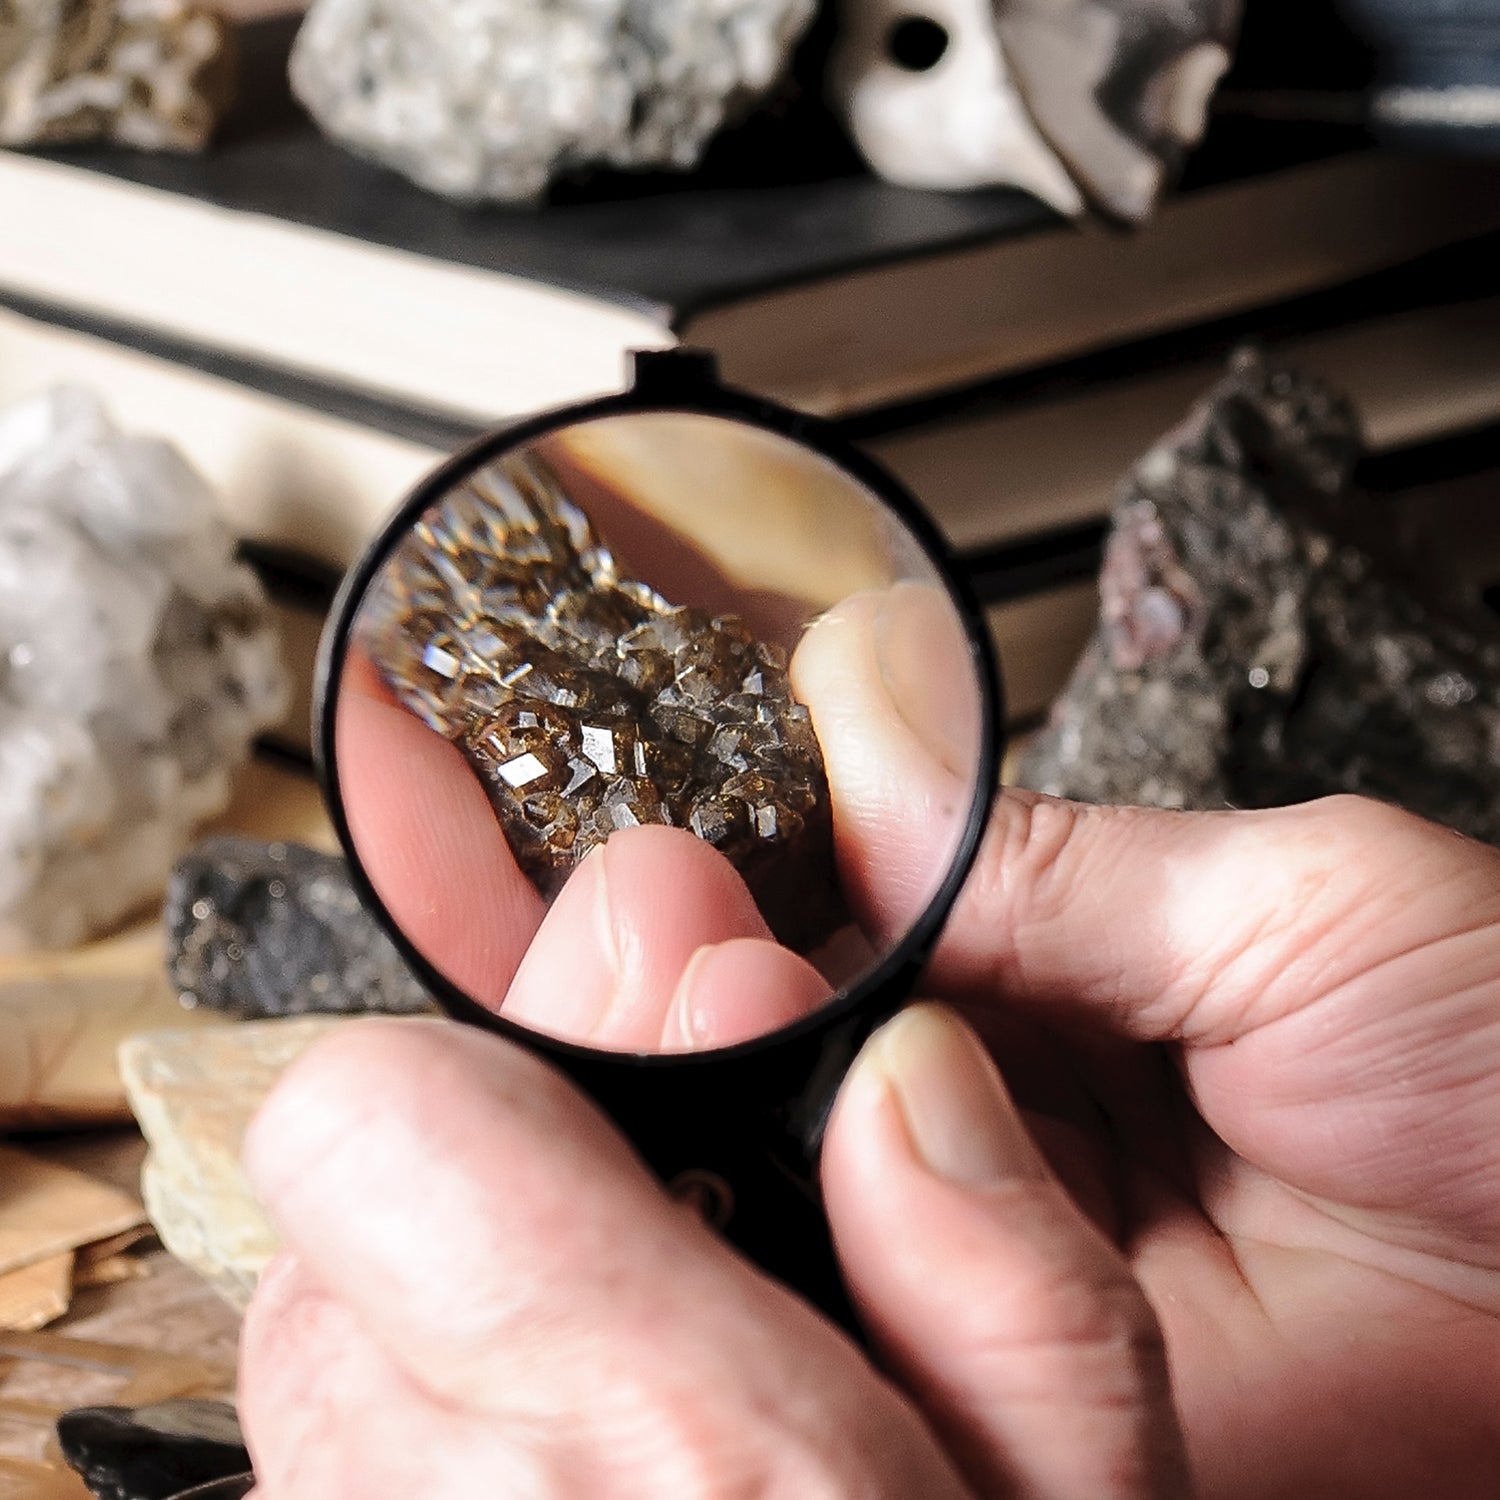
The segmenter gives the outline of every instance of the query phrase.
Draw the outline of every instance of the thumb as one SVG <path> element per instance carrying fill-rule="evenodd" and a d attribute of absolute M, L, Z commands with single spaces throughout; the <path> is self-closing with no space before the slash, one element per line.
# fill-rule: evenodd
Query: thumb
<path fill-rule="evenodd" d="M 823 1149 L 823 1186 L 837 1247 L 856 1305 L 894 1370 L 983 1494 L 1016 1494 L 1043 1500 L 1177 1500 L 1190 1492 L 1184 1448 L 1170 1392 L 1163 1342 L 1154 1315 L 1121 1256 L 1090 1224 L 1048 1170 L 980 1043 L 954 1012 L 925 1004 L 906 1011 L 875 1035 L 844 1084 Z"/>

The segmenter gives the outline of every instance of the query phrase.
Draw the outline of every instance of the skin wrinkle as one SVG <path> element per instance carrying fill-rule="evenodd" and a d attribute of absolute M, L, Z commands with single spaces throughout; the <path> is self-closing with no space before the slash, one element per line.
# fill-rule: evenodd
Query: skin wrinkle
<path fill-rule="evenodd" d="M 728 1257 L 716 1237 L 663 1201 L 654 1185 L 640 1184 L 656 1208 L 648 1215 L 631 1214 L 636 1233 L 628 1251 L 622 1250 L 616 1212 L 580 1224 L 576 1209 L 579 1171 L 558 1185 L 558 1197 L 567 1196 L 573 1216 L 553 1229 L 536 1222 L 536 1191 L 526 1192 L 527 1218 L 499 1224 L 489 1270 L 462 1295 L 449 1293 L 462 1322 L 452 1327 L 424 1306 L 410 1313 L 422 1318 L 427 1337 L 443 1349 L 440 1389 L 488 1407 L 499 1417 L 528 1416 L 529 1389 L 554 1392 L 585 1371 L 589 1388 L 573 1391 L 577 1407 L 627 1431 L 656 1425 L 660 1403 L 690 1413 L 701 1408 L 700 1360 L 684 1357 L 683 1334 L 691 1330 L 691 1345 L 704 1349 L 748 1346 L 740 1373 L 753 1379 L 748 1392 L 739 1376 L 731 1389 L 779 1417 L 774 1429 L 784 1436 L 828 1408 L 803 1392 L 801 1419 L 783 1394 L 799 1382 L 775 1376 L 787 1359 L 780 1342 L 785 1316 L 809 1317 L 792 1298 Z M 364 1057 L 351 1059 L 347 1034 L 336 1060 L 349 1071 L 343 1084 L 320 1078 L 319 1098 L 360 1085 L 381 1099 L 384 1116 L 417 1114 L 411 1149 L 423 1149 L 428 1160 L 454 1151 L 419 1113 L 426 1098 L 452 1101 L 465 1080 L 447 1080 L 431 1055 L 423 1060 L 421 1089 L 390 1087 L 393 1054 L 379 1061 L 369 1053 L 370 1030 L 365 1028 Z M 557 1169 L 558 1140 L 536 1095 L 554 1088 L 560 1100 L 572 1097 L 531 1060 L 493 1043 L 513 1074 L 550 1080 L 515 1092 L 508 1138 L 514 1146 L 492 1170 L 505 1169 L 493 1191 L 514 1202 L 514 1180 L 533 1156 Z M 817 1462 L 837 1473 L 845 1446 L 862 1464 L 884 1428 L 908 1445 L 917 1438 L 910 1419 L 873 1402 L 863 1383 L 850 1380 L 839 1388 L 838 1450 Z M 504 1270 L 536 1242 L 555 1246 L 551 1258 L 536 1267 L 549 1286 L 575 1288 L 563 1301 L 532 1288 L 517 1288 Z M 444 1192 L 427 1190 L 429 1230 L 453 1238 Z M 377 1138 L 363 1147 L 380 1158 L 382 1173 L 402 1173 L 404 1156 Z M 707 1278 L 682 1262 L 682 1236 L 703 1248 L 703 1267 L 717 1267 Z M 718 1430 L 730 1435 L 742 1429 L 745 1401 L 729 1400 Z M 551 1302 L 556 1312 L 545 1329 L 525 1317 L 528 1292 L 533 1301 Z M 521 1318 L 496 1319 L 495 1305 L 507 1288 L 519 1293 Z M 423 1034 L 456 1054 L 467 1051 L 468 1043 L 438 1028 Z M 310 1228 L 318 1255 L 338 1255 L 322 1238 L 315 1218 Z M 575 1256 L 595 1271 L 585 1282 L 570 1267 Z M 656 1271 L 664 1263 L 678 1268 L 665 1288 Z M 871 1492 L 895 1499 L 913 1491 L 896 1486 Z M 692 1494 L 663 1475 L 663 1493 Z M 577 1147 L 597 1169 L 597 1152 L 582 1140 Z M 379 1294 L 375 1304 L 387 1309 L 398 1287 Z M 768 1318 L 766 1299 L 785 1312 Z M 399 1039 L 389 1027 L 381 1029 L 393 1047 Z M 752 1285 L 759 1289 L 748 1303 L 742 1293 Z M 282 1204 L 292 1209 L 293 1231 L 299 1218 L 295 1203 Z M 401 1046 L 411 1048 L 410 1031 L 404 1029 Z M 493 1077 L 485 1075 L 483 1092 L 494 1089 Z M 480 1243 L 474 1250 L 484 1262 L 488 1248 Z M 812 1452 L 823 1454 L 827 1443 L 813 1442 Z M 702 1447 L 691 1432 L 680 1441 Z M 598 1330 L 607 1326 L 611 1336 L 601 1342 Z M 650 1243 L 658 1230 L 663 1237 L 659 1248 Z M 857 1359 L 846 1345 L 843 1360 Z M 906 1465 L 891 1461 L 897 1476 Z M 527 1372 L 522 1381 L 506 1371 Z M 282 1107 L 297 1110 L 296 1097 Z M 531 1410 L 532 1421 L 548 1414 Z"/>
<path fill-rule="evenodd" d="M 1022 876 L 991 869 L 992 905 L 960 907 L 931 975 L 942 993 L 957 977 L 991 1013 L 990 1039 L 1006 1070 L 1065 1122 L 1046 1139 L 1047 1158 L 1120 1188 L 1123 1244 L 1145 1318 L 1155 1309 L 1204 1500 L 1256 1500 L 1295 1494 L 1342 1500 L 1415 1494 L 1438 1473 L 1457 1498 L 1491 1494 L 1500 1476 L 1500 1341 L 1495 1326 L 1443 1291 L 1365 1263 L 1351 1245 L 1358 1234 L 1268 1175 L 1298 1161 L 1359 1194 L 1348 1152 L 1376 1108 L 1412 1182 L 1452 1192 L 1432 1171 L 1430 1149 L 1395 1114 L 1425 1080 L 1432 1142 L 1481 1152 L 1482 1088 L 1461 1131 L 1450 1104 L 1465 1097 L 1439 1078 L 1446 1031 L 1488 996 L 1477 987 L 1483 930 L 1448 947 L 1412 942 L 1425 921 L 1438 933 L 1445 907 L 1472 919 L 1500 865 L 1389 810 L 1337 803 L 1236 819 L 1095 810 L 1070 814 L 1078 849 L 1053 855 L 1050 888 L 1033 907 Z M 1174 1417 L 1134 1418 L 1118 1397 L 1132 1381 L 1159 1397 L 1148 1358 L 1106 1309 L 1079 1360 L 1103 1389 L 1094 1407 L 1040 1390 L 1047 1330 L 1034 1320 L 1007 1329 L 1029 1356 L 1013 1380 L 1034 1402 L 996 1410 L 1006 1383 L 989 1364 L 1003 1340 L 971 1366 L 965 1338 L 1051 1280 L 1074 1290 L 1120 1285 L 1120 1267 L 1095 1281 L 1066 1275 L 1082 1220 L 1058 1188 L 1061 1243 L 1012 1196 L 989 1223 L 947 1224 L 984 1204 L 939 1197 L 931 1178 L 906 1174 L 909 1150 L 835 1113 L 825 1146 L 823 1188 L 847 1264 L 908 1395 L 899 1395 L 748 1273 L 725 1271 L 722 1246 L 680 1211 L 634 1191 L 585 1107 L 562 1091 L 551 1103 L 484 1039 L 467 1054 L 510 1080 L 476 1115 L 455 1120 L 453 1140 L 469 1142 L 481 1235 L 460 1268 L 470 1322 L 492 1276 L 495 1294 L 554 1299 L 545 1339 L 504 1343 L 507 1363 L 472 1376 L 543 1417 L 547 1382 L 574 1422 L 562 1439 L 599 1496 L 676 1491 L 613 1475 L 609 1457 L 659 1401 L 707 1403 L 677 1437 L 707 1444 L 748 1431 L 783 1450 L 854 1467 L 837 1500 L 950 1500 L 962 1491 L 910 1468 L 913 1429 L 948 1433 L 948 1453 L 1004 1450 L 1008 1470 L 979 1469 L 974 1494 L 1100 1500 L 1115 1486 L 1140 1486 Z M 1195 1022 L 1208 1034 L 1228 1016 L 1283 1018 L 1205 1051 L 1098 1034 L 1149 1034 L 1209 971 L 1168 964 L 1174 948 L 1207 940 L 1236 958 L 1205 990 Z M 1265 1132 L 1242 1142 L 1267 1169 L 1233 1156 L 1187 1108 L 1196 1099 L 1220 1128 L 1270 1114 L 1296 1153 Z M 319 1249 L 352 1275 L 367 1251 L 338 1223 Z M 919 843 L 907 805 L 882 800 L 859 813 Z M 437 1078 L 410 1054 L 403 1061 L 450 1108 L 465 1069 Z M 842 824 L 853 858 L 884 848 L 856 819 Z M 895 921 L 901 908 L 877 865 L 868 896 Z M 784 1472 L 787 1500 L 825 1471 L 797 1460 Z M 410 1107 L 386 1073 L 365 1071 L 389 1110 Z M 1356 963 L 1327 932 L 1340 909 L 1346 941 L 1368 945 Z M 1359 1023 L 1341 1055 L 1332 1032 L 1340 1008 Z M 1290 1002 L 1347 983 L 1336 1008 Z M 1405 1231 L 1385 1214 L 1370 1226 L 1387 1247 Z M 499 1129 L 506 1149 L 480 1157 L 471 1143 Z M 385 1154 L 372 1163 L 398 1184 L 413 1174 Z M 562 1368 L 588 1373 L 588 1389 L 556 1386 Z M 1091 1326 L 1065 1292 L 1062 1326 Z M 651 1289 L 631 1279 L 634 1257 L 649 1262 Z M 1072 1150 L 1067 1130 L 1084 1132 L 1099 1154 Z M 1455 1049 L 1448 1078 L 1478 1071 Z M 1313 1114 L 1292 1114 L 1299 1079 Z M 1181 1070 L 1163 1109 L 1163 1069 Z M 1010 956 L 998 982 L 990 963 L 995 949 Z M 1492 1036 L 1486 1024 L 1470 1031 L 1477 1052 Z M 1070 1059 L 1055 1087 L 1040 1075 Z M 401 1493 L 376 1484 L 365 1500 Z M 726 1368 L 748 1383 L 725 1389 Z"/>

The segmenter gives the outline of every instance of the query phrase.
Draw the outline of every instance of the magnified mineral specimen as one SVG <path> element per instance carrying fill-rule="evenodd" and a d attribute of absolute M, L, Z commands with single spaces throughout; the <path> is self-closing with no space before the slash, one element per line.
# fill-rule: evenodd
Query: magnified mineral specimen
<path fill-rule="evenodd" d="M 172 1500 L 187 1489 L 245 1474 L 251 1467 L 234 1408 L 225 1402 L 180 1399 L 137 1408 L 110 1406 L 80 1408 L 64 1414 L 57 1422 L 58 1443 L 68 1463 L 81 1475 L 91 1492 L 102 1500 Z"/>
<path fill-rule="evenodd" d="M 192 825 L 226 806 L 232 771 L 246 758 L 253 735 L 280 719 L 288 692 L 263 594 L 254 574 L 234 560 L 234 539 L 204 481 L 163 441 L 120 435 L 88 392 L 65 388 L 0 412 L 0 788 L 0 951 L 71 944 L 116 922 L 161 890 Z"/>
<path fill-rule="evenodd" d="M 807 709 L 793 699 L 783 649 L 755 640 L 740 619 L 670 604 L 646 584 L 620 576 L 613 556 L 582 512 L 538 463 L 510 457 L 481 471 L 449 494 L 395 550 L 364 607 L 365 647 L 404 705 L 462 749 L 483 782 L 522 869 L 550 896 L 584 855 L 616 830 L 649 822 L 683 827 L 717 848 L 739 868 L 776 935 L 799 948 L 826 934 L 834 915 L 831 816 L 822 758 Z"/>
<path fill-rule="evenodd" d="M 537 198 L 555 178 L 591 164 L 625 168 L 693 166 L 718 128 L 745 110 L 777 82 L 815 7 L 812 0 L 446 0 L 314 0 L 294 48 L 290 72 L 295 92 L 330 135 L 429 188 L 456 198 L 524 201 Z"/>
<path fill-rule="evenodd" d="M 1101 611 L 1097 634 L 1043 731 L 1018 768 L 1025 786 L 1087 801 L 1195 808 L 1283 805 L 1342 790 L 1382 798 L 1490 842 L 1500 842 L 1500 628 L 1434 611 L 1352 537 L 1370 518 L 1350 478 L 1360 444 L 1350 405 L 1319 384 L 1246 353 L 1183 424 L 1141 460 L 1120 490 L 1100 581 Z"/>
<path fill-rule="evenodd" d="M 212 7 L 197 0 L 13 0 L 0 7 L 0 146 L 61 144 L 104 139 L 143 149 L 200 150 L 209 140 L 229 102 L 233 87 L 234 61 L 229 28 Z"/>
<path fill-rule="evenodd" d="M 309 1013 L 418 1012 L 434 1009 L 431 1001 L 359 901 L 342 858 L 290 843 L 221 836 L 198 844 L 178 861 L 169 883 L 164 913 L 169 979 L 185 1002 L 244 1017 L 263 1018 Z"/>

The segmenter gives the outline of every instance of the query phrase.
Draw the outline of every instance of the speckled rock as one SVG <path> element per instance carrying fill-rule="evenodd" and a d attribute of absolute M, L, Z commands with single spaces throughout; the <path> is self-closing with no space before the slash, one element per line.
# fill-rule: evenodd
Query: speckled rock
<path fill-rule="evenodd" d="M 1361 446 L 1349 403 L 1319 384 L 1246 353 L 1180 427 L 1140 461 L 1119 492 L 1100 582 L 1101 614 L 1097 634 L 1043 730 L 1019 764 L 1018 781 L 1032 788 L 1088 801 L 1191 808 L 1280 806 L 1335 792 L 1361 793 L 1393 802 L 1491 843 L 1500 837 L 1500 629 L 1489 616 L 1470 619 L 1417 597 L 1370 545 L 1352 541 L 1370 522 L 1350 477 Z"/>

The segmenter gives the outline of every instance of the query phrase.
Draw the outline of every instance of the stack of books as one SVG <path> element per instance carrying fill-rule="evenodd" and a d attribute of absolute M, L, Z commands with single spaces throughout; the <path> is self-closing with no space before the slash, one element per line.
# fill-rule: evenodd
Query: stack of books
<path fill-rule="evenodd" d="M 715 350 L 727 381 L 833 419 L 909 484 L 959 550 L 991 612 L 1014 716 L 1034 718 L 1058 688 L 1093 620 L 1093 578 L 1113 481 L 1213 378 L 1234 345 L 1253 338 L 1338 383 L 1356 399 L 1372 448 L 1372 481 L 1393 507 L 1414 506 L 1487 537 L 1460 562 L 1479 590 L 1500 577 L 1500 527 L 1480 528 L 1485 475 L 1500 471 L 1500 164 L 1406 158 L 1342 136 L 1221 152 L 1138 233 L 1064 224 L 1018 191 L 936 194 L 891 187 L 837 158 L 830 170 L 609 180 L 538 209 L 457 207 L 345 154 L 278 96 L 202 158 L 97 149 L 0 155 L 0 402 L 68 378 L 96 386 L 125 424 L 170 435 L 229 497 L 235 520 L 312 630 L 327 585 L 411 482 L 444 453 L 495 422 L 620 387 L 629 349 L 689 344 Z M 248 50 L 276 58 L 288 21 L 254 26 Z"/>

